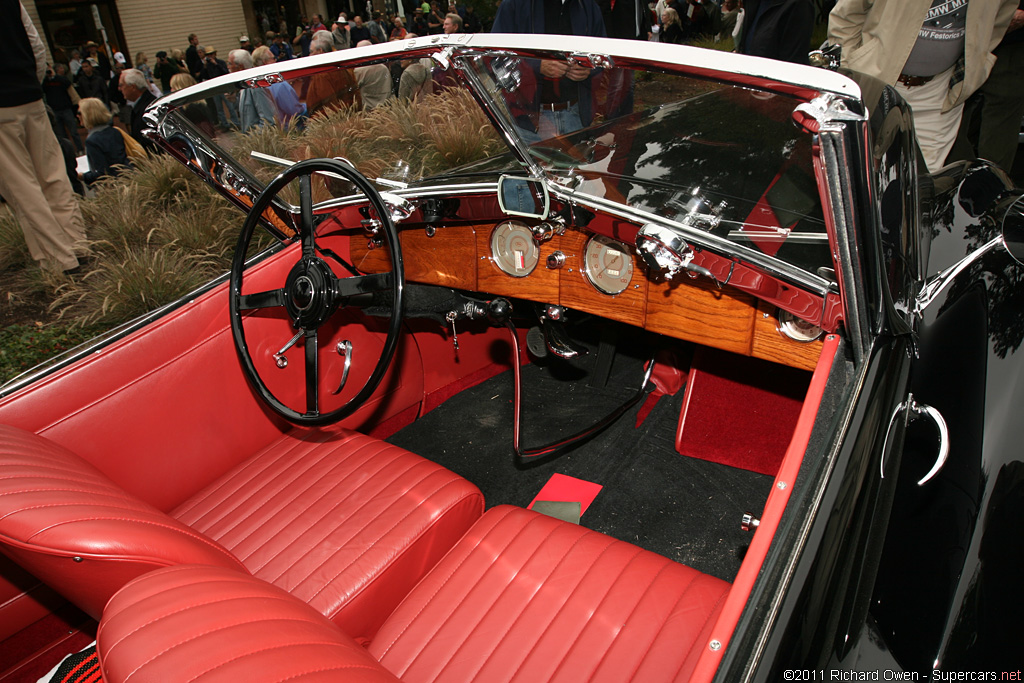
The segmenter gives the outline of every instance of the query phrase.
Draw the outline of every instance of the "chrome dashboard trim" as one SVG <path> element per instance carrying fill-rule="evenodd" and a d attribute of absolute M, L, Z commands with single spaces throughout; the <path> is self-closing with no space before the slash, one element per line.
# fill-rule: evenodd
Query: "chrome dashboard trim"
<path fill-rule="evenodd" d="M 731 242 L 725 239 L 648 212 L 591 195 L 583 194 L 555 183 L 550 183 L 549 189 L 553 195 L 566 202 L 578 203 L 627 220 L 640 226 L 651 223 L 677 231 L 682 235 L 687 242 L 714 251 L 720 255 L 728 257 L 736 256 L 774 276 L 781 278 L 821 296 L 825 296 L 829 290 L 829 281 L 737 243 Z"/>

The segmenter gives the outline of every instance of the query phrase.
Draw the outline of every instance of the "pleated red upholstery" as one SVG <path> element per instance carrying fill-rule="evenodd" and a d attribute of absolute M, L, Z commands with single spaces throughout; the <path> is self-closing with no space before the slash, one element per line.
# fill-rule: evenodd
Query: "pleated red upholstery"
<path fill-rule="evenodd" d="M 97 649 L 105 681 L 192 681 L 206 683 L 253 683 L 265 681 L 313 681 L 357 683 L 394 683 L 398 680 L 320 613 L 276 587 L 237 572 L 214 567 L 187 565 L 156 571 L 127 584 L 109 603 L 97 633 Z"/>
<path fill-rule="evenodd" d="M 687 681 L 729 589 L 728 583 L 607 536 L 523 509 L 503 506 L 488 511 L 388 619 L 370 645 L 369 652 L 405 683 L 486 681 L 535 683 L 544 681 L 641 682 Z"/>
<path fill-rule="evenodd" d="M 287 590 L 332 619 L 350 636 L 368 639 L 399 602 L 483 512 L 483 497 L 476 487 L 454 473 L 398 447 L 344 429 L 336 434 L 291 432 L 172 512 L 174 517 L 227 547 L 258 577 Z"/>
<path fill-rule="evenodd" d="M 178 564 L 199 563 L 228 567 L 245 572 L 244 566 L 224 547 L 123 491 L 85 460 L 63 447 L 37 435 L 10 426 L 0 425 L 0 550 L 97 619 L 110 596 L 132 578 L 161 567 Z"/>

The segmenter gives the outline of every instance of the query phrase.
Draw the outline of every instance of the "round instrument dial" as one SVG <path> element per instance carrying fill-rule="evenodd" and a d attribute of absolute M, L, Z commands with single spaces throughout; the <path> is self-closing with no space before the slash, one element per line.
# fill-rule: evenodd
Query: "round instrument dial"
<path fill-rule="evenodd" d="M 524 277 L 532 272 L 539 262 L 539 250 L 533 239 L 532 232 L 526 224 L 516 221 L 505 221 L 496 226 L 492 233 L 490 242 L 492 258 L 495 264 L 505 273 L 514 277 Z"/>
<path fill-rule="evenodd" d="M 777 312 L 778 328 L 783 335 L 795 341 L 802 342 L 811 342 L 816 340 L 821 336 L 823 332 L 822 328 L 801 319 L 786 310 L 780 309 Z"/>
<path fill-rule="evenodd" d="M 589 281 L 601 292 L 611 295 L 617 295 L 626 290 L 630 283 L 633 273 L 633 258 L 627 247 L 621 243 L 602 235 L 595 235 L 587 242 L 584 252 L 584 271 Z"/>

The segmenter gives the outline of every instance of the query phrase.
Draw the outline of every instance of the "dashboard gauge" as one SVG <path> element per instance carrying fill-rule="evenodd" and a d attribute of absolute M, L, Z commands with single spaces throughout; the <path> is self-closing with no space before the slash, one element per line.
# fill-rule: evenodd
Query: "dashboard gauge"
<path fill-rule="evenodd" d="M 785 336 L 795 341 L 802 342 L 811 342 L 816 340 L 822 335 L 823 330 L 819 327 L 796 317 L 792 313 L 778 308 L 777 313 L 778 329 Z"/>
<path fill-rule="evenodd" d="M 626 290 L 630 283 L 633 273 L 633 258 L 627 247 L 621 243 L 602 235 L 595 235 L 587 242 L 584 252 L 584 271 L 589 281 L 601 292 L 611 295 L 617 295 Z"/>
<path fill-rule="evenodd" d="M 495 264 L 505 273 L 514 277 L 524 277 L 532 272 L 539 262 L 539 250 L 533 239 L 533 234 L 526 224 L 516 221 L 506 221 L 497 225 L 492 232 L 490 244 L 492 258 Z"/>

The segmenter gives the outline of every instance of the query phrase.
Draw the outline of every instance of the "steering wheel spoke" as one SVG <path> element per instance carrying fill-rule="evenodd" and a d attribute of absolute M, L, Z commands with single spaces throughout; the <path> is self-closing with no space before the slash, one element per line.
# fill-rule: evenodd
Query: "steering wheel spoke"
<path fill-rule="evenodd" d="M 239 309 L 246 310 L 260 309 L 285 306 L 286 298 L 284 289 L 277 289 L 256 293 L 243 295 L 239 295 Z"/>
<path fill-rule="evenodd" d="M 309 329 L 304 332 L 305 360 L 305 374 L 306 414 L 310 416 L 315 416 L 319 414 L 319 390 L 318 367 L 318 335 L 316 329 Z"/>
<path fill-rule="evenodd" d="M 339 278 L 335 280 L 335 291 L 338 297 L 350 297 L 362 294 L 367 294 L 392 289 L 393 278 L 390 272 L 376 274 L 362 275 L 357 277 Z"/>
<path fill-rule="evenodd" d="M 308 257 L 313 255 L 316 249 L 315 238 L 315 227 L 313 219 L 312 204 L 311 172 L 299 176 L 300 192 L 300 230 L 303 255 Z"/>
<path fill-rule="evenodd" d="M 293 164 L 269 183 L 250 209 L 236 245 L 229 285 L 232 336 L 244 372 L 255 392 L 274 412 L 295 423 L 305 425 L 329 424 L 350 415 L 371 396 L 382 380 L 395 354 L 401 329 L 404 292 L 404 270 L 398 234 L 384 200 L 370 182 L 351 166 L 331 159 L 314 159 Z M 341 407 L 333 407 L 328 399 L 341 391 L 329 392 L 322 406 L 320 393 L 321 376 L 329 376 L 319 365 L 318 343 L 332 343 L 325 326 L 338 309 L 355 303 L 351 299 L 389 291 L 391 316 L 382 349 L 368 378 Z M 318 217 L 313 214 L 313 186 L 311 178 L 314 173 L 329 173 L 347 180 L 365 195 L 371 212 L 380 217 L 380 233 L 386 239 L 391 262 L 391 272 L 363 276 L 328 247 L 316 244 L 315 230 Z M 302 372 L 304 411 L 286 404 L 271 391 L 261 376 L 246 338 L 244 311 L 283 307 L 294 330 L 304 337 L 304 368 Z M 284 188 L 297 179 L 299 183 L 299 210 L 296 219 L 299 243 L 270 258 L 285 259 L 301 250 L 280 288 L 242 295 L 246 253 L 262 214 Z M 340 262 L 352 277 L 338 278 L 324 256 Z M 263 372 L 289 372 L 287 363 L 279 362 L 283 351 L 273 355 L 277 362 Z M 342 387 L 351 361 L 351 345 L 343 355 Z M 278 264 L 272 264 L 267 273 L 273 273 Z"/>

